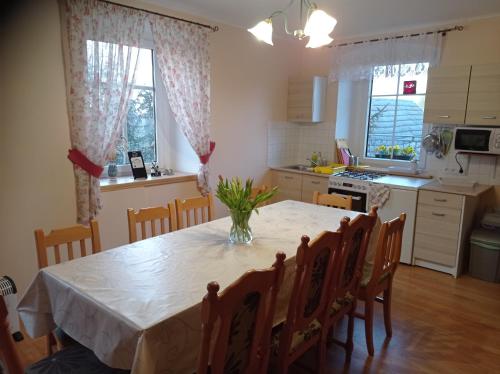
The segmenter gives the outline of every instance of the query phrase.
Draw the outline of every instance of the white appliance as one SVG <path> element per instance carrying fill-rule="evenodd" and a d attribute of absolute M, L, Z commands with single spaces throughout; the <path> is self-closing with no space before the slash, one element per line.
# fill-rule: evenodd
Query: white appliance
<path fill-rule="evenodd" d="M 390 197 L 378 211 L 378 214 L 382 222 L 398 217 L 403 211 L 407 215 L 403 234 L 403 238 L 400 262 L 411 264 L 412 260 L 414 231 L 416 215 L 417 199 L 417 188 L 399 187 L 391 185 Z M 369 211 L 369 192 L 372 185 L 385 176 L 378 173 L 363 171 L 348 171 L 343 173 L 333 174 L 329 177 L 329 186 L 328 193 L 336 193 L 353 196 L 353 210 L 364 212 Z"/>
<path fill-rule="evenodd" d="M 455 151 L 462 152 L 484 154 L 491 154 L 500 155 L 500 128 L 458 127 L 455 130 Z"/>

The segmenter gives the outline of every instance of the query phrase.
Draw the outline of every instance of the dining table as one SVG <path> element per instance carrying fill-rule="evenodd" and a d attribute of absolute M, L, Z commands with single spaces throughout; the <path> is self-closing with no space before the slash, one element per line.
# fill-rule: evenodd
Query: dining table
<path fill-rule="evenodd" d="M 279 293 L 274 322 L 285 321 L 295 273 L 295 256 L 302 235 L 308 235 L 312 240 L 323 231 L 337 231 L 344 216 L 352 218 L 361 213 L 288 200 L 261 207 L 252 215 L 249 223 L 253 233 L 253 240 L 248 244 L 231 244 L 228 239 L 231 222 L 230 216 L 206 223 L 175 231 L 41 269 L 37 274 L 20 301 L 18 310 L 29 335 L 34 338 L 47 335 L 57 326 L 75 340 L 93 351 L 102 362 L 114 368 L 131 369 L 133 374 L 176 373 L 195 373 L 201 338 L 201 304 L 208 282 L 217 281 L 222 290 L 249 270 L 269 268 L 273 264 L 277 251 L 286 253 L 285 276 Z"/>

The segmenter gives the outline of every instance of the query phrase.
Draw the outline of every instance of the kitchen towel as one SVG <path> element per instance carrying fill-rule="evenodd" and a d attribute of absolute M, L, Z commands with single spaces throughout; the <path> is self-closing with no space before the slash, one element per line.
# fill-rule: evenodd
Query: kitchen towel
<path fill-rule="evenodd" d="M 368 197 L 369 207 L 377 206 L 381 209 L 390 197 L 390 187 L 386 185 L 374 183 L 370 187 Z"/>

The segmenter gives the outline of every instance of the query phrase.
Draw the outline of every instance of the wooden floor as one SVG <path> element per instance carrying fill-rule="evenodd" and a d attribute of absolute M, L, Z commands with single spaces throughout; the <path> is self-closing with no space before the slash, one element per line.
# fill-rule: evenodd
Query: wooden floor
<path fill-rule="evenodd" d="M 421 268 L 401 265 L 398 269 L 394 283 L 393 304 L 393 338 L 386 341 L 380 305 L 376 304 L 374 341 L 375 345 L 375 355 L 372 359 L 367 355 L 364 338 L 363 320 L 356 320 L 355 337 L 355 346 L 350 366 L 344 366 L 344 351 L 334 346 L 329 352 L 327 373 L 455 373 L 500 373 L 500 284 L 484 282 L 465 275 L 457 280 L 445 274 Z M 18 344 L 26 364 L 35 361 L 43 356 L 43 341 L 34 341 L 28 338 Z M 312 352 L 302 360 L 305 365 L 314 367 L 314 356 Z M 296 373 L 309 372 L 296 366 L 291 372 Z M 341 326 L 337 332 L 341 336 L 345 331 L 345 326 Z"/>

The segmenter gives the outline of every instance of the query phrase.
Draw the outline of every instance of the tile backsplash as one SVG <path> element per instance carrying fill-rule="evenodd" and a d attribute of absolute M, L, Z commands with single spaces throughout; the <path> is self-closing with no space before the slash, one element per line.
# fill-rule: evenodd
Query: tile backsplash
<path fill-rule="evenodd" d="M 329 161 L 333 161 L 335 127 L 333 122 L 325 122 L 318 124 L 300 124 L 288 122 L 270 122 L 268 128 L 268 166 L 281 166 L 297 164 L 308 164 L 307 158 L 310 158 L 313 152 L 321 152 L 323 157 Z"/>

